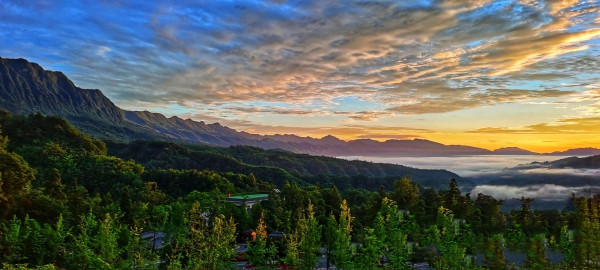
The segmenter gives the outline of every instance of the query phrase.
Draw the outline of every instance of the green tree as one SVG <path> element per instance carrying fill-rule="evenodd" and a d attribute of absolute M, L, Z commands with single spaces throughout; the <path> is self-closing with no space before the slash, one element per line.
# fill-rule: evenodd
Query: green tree
<path fill-rule="evenodd" d="M 209 227 L 205 216 L 200 207 L 199 203 L 195 201 L 190 212 L 190 221 L 189 221 L 191 233 L 190 238 L 190 246 L 188 249 L 189 262 L 187 268 L 190 269 L 225 269 L 231 266 L 229 259 L 234 255 L 235 231 L 235 224 L 232 218 L 227 219 L 222 214 L 215 217 L 211 228 Z"/>
<path fill-rule="evenodd" d="M 309 200 L 309 203 L 306 214 L 305 222 L 305 232 L 303 235 L 302 240 L 300 244 L 300 252 L 303 254 L 302 259 L 303 269 L 313 269 L 316 264 L 318 260 L 317 254 L 319 253 L 321 245 L 321 238 L 322 228 L 319 224 L 317 218 L 315 217 L 315 213 L 313 204 Z"/>
<path fill-rule="evenodd" d="M 66 195 L 64 191 L 64 186 L 61 181 L 61 177 L 59 172 L 58 170 L 53 168 L 49 174 L 48 180 L 46 182 L 44 186 L 44 194 L 45 194 L 54 199 L 58 201 L 62 202 L 66 201 Z"/>
<path fill-rule="evenodd" d="M 525 251 L 526 255 L 526 260 L 525 267 L 532 269 L 543 269 L 548 266 L 547 255 L 545 249 L 545 239 L 544 235 L 537 235 L 528 239 L 527 247 Z"/>
<path fill-rule="evenodd" d="M 600 201 L 596 199 L 579 198 L 575 199 L 576 211 L 576 225 L 574 247 L 575 266 L 580 269 L 589 268 L 594 268 L 600 265 L 600 244 L 600 219 L 599 215 Z"/>
<path fill-rule="evenodd" d="M 417 185 L 413 184 L 411 179 L 407 177 L 394 181 L 394 189 L 392 193 L 392 198 L 397 202 L 400 209 L 408 210 L 412 209 L 412 207 L 416 205 L 417 201 L 419 198 L 419 189 Z"/>
<path fill-rule="evenodd" d="M 4 221 L 8 217 L 15 212 L 18 198 L 27 193 L 30 187 L 30 183 L 34 180 L 34 176 L 33 171 L 22 157 L 14 153 L 11 153 L 6 150 L 8 139 L 0 134 L 0 222 Z"/>
<path fill-rule="evenodd" d="M 459 229 L 459 224 L 454 222 L 454 216 L 451 210 L 447 209 L 442 206 L 438 211 L 438 219 L 436 231 L 440 233 L 436 235 L 436 238 L 434 242 L 440 253 L 438 257 L 434 261 L 434 265 L 436 269 L 466 269 L 468 266 L 466 259 L 466 249 L 460 245 L 458 241 Z"/>
<path fill-rule="evenodd" d="M 483 251 L 484 258 L 483 262 L 485 266 L 491 269 L 496 270 L 502 270 L 506 268 L 506 264 L 502 244 L 501 235 L 493 235 L 487 239 Z"/>
<path fill-rule="evenodd" d="M 104 263 L 109 265 L 116 266 L 118 260 L 120 255 L 120 251 L 117 244 L 117 238 L 118 230 L 114 221 L 112 217 L 108 214 L 106 214 L 103 220 L 99 224 L 98 232 L 94 239 L 94 245 L 98 251 L 99 259 Z"/>
<path fill-rule="evenodd" d="M 398 211 L 397 205 L 391 200 L 384 198 L 382 202 L 381 208 L 374 223 L 375 235 L 384 242 L 383 251 L 387 250 L 386 254 L 389 260 L 391 269 L 408 269 L 406 262 L 409 256 L 406 244 L 407 237 L 406 233 L 416 233 L 416 229 L 414 230 L 410 228 L 409 222 L 405 220 L 403 212 Z"/>
<path fill-rule="evenodd" d="M 346 200 L 343 200 L 340 209 L 340 215 L 336 232 L 336 240 L 332 254 L 332 260 L 335 266 L 341 269 L 353 269 L 352 260 L 351 235 L 352 229 L 352 225 L 351 225 L 353 218 L 350 213 L 350 209 L 347 204 Z"/>
<path fill-rule="evenodd" d="M 255 241 L 249 243 L 247 252 L 245 254 L 246 258 L 252 266 L 257 267 L 265 267 L 271 258 L 272 250 L 270 247 L 267 247 L 267 227 L 265 223 L 264 216 L 264 212 L 260 217 L 256 232 L 255 230 L 256 236 Z"/>
<path fill-rule="evenodd" d="M 324 241 L 326 252 L 326 268 L 329 269 L 330 265 L 333 260 L 333 255 L 335 251 L 335 247 L 337 242 L 337 223 L 334 215 L 330 214 L 327 220 L 324 232 Z"/>
<path fill-rule="evenodd" d="M 443 203 L 444 207 L 451 210 L 455 217 L 460 218 L 464 218 L 467 213 L 469 205 L 469 197 L 462 196 L 459 188 L 456 179 L 452 178 L 449 184 L 449 188 L 445 193 L 443 197 Z"/>

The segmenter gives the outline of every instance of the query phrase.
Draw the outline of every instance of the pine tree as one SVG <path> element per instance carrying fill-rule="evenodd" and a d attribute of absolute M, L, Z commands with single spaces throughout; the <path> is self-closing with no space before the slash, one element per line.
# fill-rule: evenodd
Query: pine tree
<path fill-rule="evenodd" d="M 401 179 L 394 182 L 394 189 L 392 194 L 393 198 L 398 204 L 399 208 L 404 210 L 408 210 L 415 206 L 419 198 L 419 189 L 417 185 L 412 183 L 411 178 L 405 177 Z"/>
<path fill-rule="evenodd" d="M 302 240 L 300 244 L 300 252 L 303 254 L 302 261 L 303 266 L 302 269 L 313 269 L 316 264 L 318 260 L 317 254 L 319 253 L 321 245 L 321 239 L 322 227 L 318 223 L 315 213 L 313 204 L 309 200 L 309 203 L 306 214 L 305 222 L 305 231 L 303 235 Z"/>
<path fill-rule="evenodd" d="M 352 260 L 351 237 L 352 227 L 351 223 L 352 223 L 353 218 L 350 213 L 350 209 L 347 204 L 346 200 L 343 200 L 340 209 L 340 215 L 338 225 L 336 232 L 336 241 L 334 245 L 334 249 L 332 253 L 332 260 L 335 266 L 341 269 L 353 269 Z"/>
<path fill-rule="evenodd" d="M 246 258 L 252 266 L 257 267 L 262 267 L 266 266 L 270 258 L 270 253 L 272 252 L 267 246 L 267 227 L 265 223 L 264 217 L 264 213 L 262 213 L 257 226 L 256 232 L 256 238 L 254 242 L 249 243 L 247 252 L 245 254 Z"/>
<path fill-rule="evenodd" d="M 497 270 L 506 269 L 506 264 L 500 235 L 493 235 L 487 239 L 483 252 L 484 258 L 483 262 L 485 266 L 489 268 L 494 270 L 499 269 Z"/>
<path fill-rule="evenodd" d="M 235 232 L 236 228 L 233 218 L 227 219 L 222 214 L 215 217 L 212 226 L 209 225 L 201 210 L 198 202 L 195 202 L 190 212 L 190 221 L 189 221 L 191 232 L 190 246 L 188 250 L 189 261 L 187 267 L 189 269 L 222 269 L 230 267 L 229 259 L 233 256 L 234 252 Z"/>
<path fill-rule="evenodd" d="M 334 260 L 333 255 L 335 251 L 335 247 L 337 242 L 337 223 L 334 215 L 330 214 L 327 220 L 324 235 L 324 240 L 326 251 L 326 266 L 328 270 L 330 266 Z"/>
<path fill-rule="evenodd" d="M 526 260 L 525 267 L 532 269 L 542 269 L 548 266 L 547 256 L 546 253 L 544 243 L 545 240 L 543 235 L 537 235 L 528 239 L 528 244 L 526 250 Z"/>

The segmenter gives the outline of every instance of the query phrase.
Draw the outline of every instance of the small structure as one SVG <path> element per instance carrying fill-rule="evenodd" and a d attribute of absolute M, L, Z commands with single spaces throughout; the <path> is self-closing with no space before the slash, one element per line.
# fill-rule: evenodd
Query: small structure
<path fill-rule="evenodd" d="M 152 249 L 162 249 L 166 241 L 167 236 L 165 233 L 156 231 L 146 231 L 141 234 L 140 237 L 142 240 L 147 241 L 150 245 Z"/>
<path fill-rule="evenodd" d="M 272 238 L 281 239 L 285 238 L 285 234 L 282 232 L 275 231 L 270 233 L 266 236 L 269 238 Z"/>
<path fill-rule="evenodd" d="M 269 198 L 269 194 L 245 194 L 247 195 L 242 195 L 230 196 L 230 195 L 226 198 L 226 202 L 230 202 L 236 204 L 234 205 L 240 206 L 245 203 L 246 209 L 246 210 L 250 210 L 254 204 L 260 201 L 268 200 Z"/>

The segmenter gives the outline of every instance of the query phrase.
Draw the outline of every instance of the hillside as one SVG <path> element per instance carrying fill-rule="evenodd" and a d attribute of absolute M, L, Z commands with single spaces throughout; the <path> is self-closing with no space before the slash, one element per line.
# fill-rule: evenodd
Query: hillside
<path fill-rule="evenodd" d="M 581 157 L 583 158 L 575 157 L 571 157 L 550 162 L 548 167 L 557 168 L 565 168 L 588 169 L 600 169 L 600 155 L 594 155 L 596 156 Z"/>
<path fill-rule="evenodd" d="M 472 183 L 451 172 L 444 170 L 426 170 L 413 168 L 400 165 L 376 163 L 361 161 L 352 161 L 322 156 L 315 156 L 304 154 L 299 154 L 278 150 L 264 150 L 259 148 L 246 146 L 232 146 L 227 148 L 193 145 L 182 145 L 173 143 L 156 141 L 137 141 L 129 143 L 106 142 L 109 154 L 125 159 L 131 159 L 150 168 L 202 169 L 206 168 L 218 171 L 230 171 L 238 173 L 252 173 L 260 178 L 280 186 L 286 178 L 293 179 L 298 179 L 305 183 L 325 185 L 334 184 L 342 189 L 356 187 L 371 189 L 377 189 L 381 185 L 390 189 L 394 180 L 406 176 L 412 177 L 413 181 L 424 187 L 432 187 L 436 189 L 446 188 L 450 178 L 457 179 L 461 187 L 468 188 L 473 187 Z"/>

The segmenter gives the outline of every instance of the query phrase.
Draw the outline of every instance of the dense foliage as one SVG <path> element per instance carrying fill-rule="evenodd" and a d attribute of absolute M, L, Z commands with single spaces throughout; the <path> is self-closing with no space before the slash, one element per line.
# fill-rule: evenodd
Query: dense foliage
<path fill-rule="evenodd" d="M 446 181 L 446 189 L 422 188 L 407 177 L 394 179 L 389 185 L 328 181 L 324 184 L 305 185 L 319 180 L 299 174 L 293 176 L 282 169 L 239 162 L 238 167 L 201 167 L 202 159 L 211 160 L 220 154 L 215 150 L 205 152 L 169 144 L 153 142 L 142 143 L 138 150 L 145 166 L 133 161 L 107 155 L 105 144 L 82 134 L 60 118 L 32 115 L 28 117 L 12 116 L 3 112 L 0 117 L 0 261 L 5 269 L 55 269 L 224 269 L 237 267 L 237 260 L 245 261 L 255 269 L 312 269 L 316 264 L 334 265 L 339 269 L 407 269 L 417 263 L 426 263 L 436 269 L 508 269 L 516 266 L 528 269 L 590 269 L 599 267 L 600 198 L 572 198 L 574 211 L 535 211 L 530 208 L 531 199 L 521 198 L 521 209 L 508 213 L 499 212 L 502 201 L 480 194 L 475 197 L 462 194 L 456 180 Z M 270 198 L 248 207 L 225 201 L 228 194 L 243 194 L 268 193 Z M 153 148 L 171 147 L 189 154 L 160 156 Z M 223 164 L 235 164 L 236 160 L 222 154 Z M 186 162 L 194 163 L 195 169 L 180 167 Z M 242 148 L 231 148 L 223 151 L 247 151 Z M 238 246 L 246 243 L 247 250 L 236 250 Z M 338 191 L 338 182 L 345 187 Z"/>
<path fill-rule="evenodd" d="M 246 174 L 252 173 L 259 178 L 275 184 L 280 187 L 287 181 L 305 184 L 335 185 L 340 189 L 355 188 L 376 189 L 383 185 L 386 189 L 391 189 L 395 180 L 404 177 L 409 177 L 421 186 L 442 189 L 446 187 L 449 179 L 453 178 L 458 180 L 465 189 L 471 188 L 473 183 L 453 173 L 443 170 L 431 170 L 417 169 L 400 165 L 377 163 L 355 160 L 347 160 L 329 157 L 298 154 L 280 150 L 265 150 L 260 148 L 248 146 L 232 146 L 227 148 L 196 145 L 183 145 L 160 141 L 136 141 L 129 143 L 107 142 L 109 154 L 126 159 L 132 159 L 148 168 L 160 168 L 193 169 L 206 168 L 218 171 L 229 171 Z"/>

